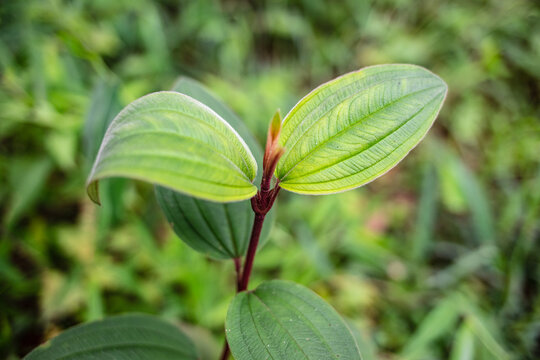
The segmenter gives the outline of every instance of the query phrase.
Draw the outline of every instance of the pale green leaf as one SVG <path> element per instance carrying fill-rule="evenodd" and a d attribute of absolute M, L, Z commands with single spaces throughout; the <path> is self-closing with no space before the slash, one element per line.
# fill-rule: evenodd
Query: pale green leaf
<path fill-rule="evenodd" d="M 247 146 L 234 129 L 216 113 L 203 104 L 188 96 L 175 92 L 159 92 L 144 96 L 127 106 L 113 121 L 108 129 L 88 180 L 87 192 L 92 200 L 99 203 L 98 190 L 98 179 L 110 177 L 124 177 L 141 180 L 164 186 L 197 197 L 220 202 L 248 199 L 256 193 L 256 188 L 252 183 L 257 171 L 256 162 Z"/>
<path fill-rule="evenodd" d="M 25 357 L 24 360 L 75 360 L 106 359 L 129 360 L 133 359 L 148 360 L 167 360 L 171 359 L 186 360 L 194 360 L 198 359 L 195 348 L 190 339 L 176 327 L 154 316 L 138 314 L 131 314 L 112 317 L 106 319 L 77 326 L 67 330 L 43 345 L 37 348 Z"/>
<path fill-rule="evenodd" d="M 19 158 L 14 158 L 9 167 L 9 191 L 11 198 L 6 211 L 4 219 L 4 224 L 8 229 L 26 213 L 30 214 L 32 208 L 38 200 L 46 184 L 48 178 L 53 168 L 53 165 L 49 158 L 42 158 L 31 159 Z"/>
<path fill-rule="evenodd" d="M 369 67 L 347 74 L 318 87 L 301 100 L 284 119 L 280 143 L 286 150 L 278 164 L 276 172 L 281 187 L 290 191 L 307 194 L 326 194 L 344 191 L 364 185 L 387 172 L 406 156 L 408 152 L 418 144 L 432 125 L 446 96 L 447 87 L 444 81 L 424 68 L 412 65 L 382 65 Z"/>
<path fill-rule="evenodd" d="M 493 359 L 502 360 L 508 360 L 511 358 L 507 351 L 501 346 L 501 342 L 485 325 L 479 318 L 475 316 L 470 317 L 471 330 L 491 354 Z"/>
<path fill-rule="evenodd" d="M 171 226 L 180 239 L 196 250 L 218 259 L 236 258 L 244 255 L 248 246 L 254 214 L 249 200 L 231 203 L 218 203 L 195 198 L 169 189 L 161 186 L 155 186 L 156 195 L 158 202 Z M 192 79 L 182 77 L 173 85 L 173 90 L 189 96 L 203 103 L 213 110 L 230 124 L 240 135 L 252 151 L 260 167 L 262 156 L 262 150 L 260 146 L 244 124 L 230 109 L 213 95 L 200 83 Z M 273 210 L 264 225 L 260 240 L 260 247 L 267 238 L 273 219 Z M 255 180 L 260 182 L 260 174 Z"/>
<path fill-rule="evenodd" d="M 457 331 L 455 336 L 450 354 L 450 360 L 475 360 L 475 342 L 474 335 L 470 327 L 469 321 L 467 318 L 462 324 Z"/>
<path fill-rule="evenodd" d="M 408 341 L 401 353 L 403 359 L 416 359 L 421 358 L 421 355 L 428 353 L 434 341 L 452 332 L 459 318 L 460 310 L 459 306 L 461 297 L 456 294 L 451 294 L 442 300 L 426 315 Z"/>
<path fill-rule="evenodd" d="M 196 250 L 214 258 L 221 259 L 235 258 L 243 256 L 247 250 L 254 216 L 250 204 L 245 202 L 219 203 L 207 201 L 184 195 L 163 187 L 156 187 L 156 198 L 168 221 L 179 238 Z M 263 238 L 267 237 L 269 230 L 269 222 L 265 227 Z"/>
<path fill-rule="evenodd" d="M 236 360 L 245 360 L 278 359 L 289 360 L 301 359 L 305 360 L 336 359 L 346 360 L 361 359 L 360 353 L 354 337 L 338 313 L 318 296 L 307 288 L 290 282 L 275 280 L 260 285 L 256 290 L 238 294 L 230 305 L 226 320 L 226 335 L 233 355 Z"/>

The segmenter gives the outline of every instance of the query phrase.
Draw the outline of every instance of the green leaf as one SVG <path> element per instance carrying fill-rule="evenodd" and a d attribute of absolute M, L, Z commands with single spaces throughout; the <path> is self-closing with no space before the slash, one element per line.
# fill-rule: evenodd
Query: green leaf
<path fill-rule="evenodd" d="M 471 327 L 469 319 L 466 319 L 459 328 L 454 339 L 452 347 L 450 354 L 450 360 L 475 360 L 475 341 L 473 332 L 471 331 Z"/>
<path fill-rule="evenodd" d="M 442 300 L 426 315 L 417 328 L 414 334 L 411 335 L 407 343 L 402 350 L 401 354 L 404 359 L 417 359 L 428 352 L 434 341 L 450 333 L 454 330 L 455 324 L 459 319 L 461 298 L 460 294 L 451 294 Z"/>
<path fill-rule="evenodd" d="M 48 178 L 53 170 L 53 165 L 49 158 L 44 157 L 35 159 L 15 158 L 10 162 L 9 173 L 9 185 L 11 197 L 4 219 L 4 224 L 7 230 L 12 227 L 24 214 L 31 214 L 31 209 L 37 202 L 42 194 Z"/>
<path fill-rule="evenodd" d="M 232 354 L 236 360 L 284 359 L 288 360 L 303 359 L 362 359 L 355 340 L 349 329 L 336 311 L 322 299 L 310 290 L 300 285 L 284 281 L 274 280 L 261 285 L 255 290 L 238 294 L 233 300 L 229 308 L 226 320 L 226 333 Z"/>
<path fill-rule="evenodd" d="M 424 264 L 425 259 L 430 249 L 431 242 L 433 235 L 437 212 L 438 179 L 432 165 L 428 163 L 424 168 L 420 189 L 420 195 L 416 220 L 416 225 L 410 249 L 411 257 L 415 264 Z"/>
<path fill-rule="evenodd" d="M 364 185 L 387 172 L 406 156 L 409 151 L 419 143 L 433 123 L 446 96 L 447 87 L 443 80 L 424 68 L 412 65 L 383 65 L 369 67 L 347 74 L 318 87 L 301 100 L 284 119 L 280 143 L 286 150 L 276 168 L 276 175 L 280 180 L 280 186 L 289 191 L 306 194 L 329 194 L 348 190 Z"/>
<path fill-rule="evenodd" d="M 175 92 L 160 92 L 147 95 L 135 101 L 122 110 L 113 121 L 107 131 L 87 183 L 87 192 L 92 200 L 99 203 L 98 188 L 98 180 L 110 177 L 126 177 L 151 182 L 197 197 L 220 202 L 248 199 L 256 193 L 256 188 L 252 183 L 257 171 L 256 162 L 247 146 L 234 129 L 216 113 L 203 104 L 188 96 Z"/>
<path fill-rule="evenodd" d="M 167 219 L 180 239 L 196 250 L 218 259 L 234 258 L 243 256 L 247 250 L 254 214 L 249 200 L 233 203 L 217 203 L 196 198 L 182 194 L 161 186 L 155 186 L 157 200 Z M 229 123 L 241 136 L 252 151 L 260 167 L 262 156 L 262 150 L 260 146 L 244 124 L 229 108 L 216 98 L 200 83 L 192 79 L 182 77 L 173 85 L 173 90 L 192 97 L 208 106 Z M 273 215 L 272 211 L 264 225 L 259 247 L 263 245 L 272 225 Z M 259 174 L 256 181 L 260 181 Z"/>
<path fill-rule="evenodd" d="M 178 193 L 163 187 L 156 187 L 156 198 L 168 221 L 179 238 L 196 250 L 218 259 L 223 259 L 241 257 L 246 251 L 249 240 L 253 214 L 250 206 L 246 202 L 224 203 L 214 203 L 198 199 Z"/>
<path fill-rule="evenodd" d="M 108 318 L 104 320 L 80 325 L 67 330 L 43 345 L 37 348 L 25 357 L 24 360 L 55 360 L 60 359 L 64 360 L 75 359 L 79 360 L 92 359 L 130 359 L 167 360 L 171 359 L 186 360 L 194 360 L 198 359 L 195 348 L 190 339 L 175 326 L 153 316 L 140 314 L 130 314 Z"/>
<path fill-rule="evenodd" d="M 491 354 L 493 359 L 502 360 L 509 360 L 511 357 L 503 347 L 501 347 L 501 340 L 496 338 L 492 333 L 479 318 L 475 316 L 471 316 L 470 318 L 471 329 L 476 336 Z"/>
<path fill-rule="evenodd" d="M 202 84 L 196 80 L 186 77 L 180 77 L 173 86 L 172 91 L 178 92 L 189 96 L 204 104 L 214 111 L 232 126 L 246 143 L 252 152 L 257 161 L 262 158 L 262 148 L 243 121 L 239 119 L 237 115 L 226 105 L 221 101 Z M 260 172 L 257 176 L 258 182 L 260 181 Z"/>

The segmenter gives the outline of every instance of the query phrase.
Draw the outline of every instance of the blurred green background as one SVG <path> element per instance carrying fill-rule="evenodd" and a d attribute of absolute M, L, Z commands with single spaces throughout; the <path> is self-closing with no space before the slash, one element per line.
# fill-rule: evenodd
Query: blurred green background
<path fill-rule="evenodd" d="M 93 206 L 85 195 L 84 183 L 107 122 L 127 103 L 149 92 L 169 89 L 180 74 L 201 80 L 241 116 L 259 139 L 264 139 L 267 124 L 277 107 L 285 114 L 308 90 L 345 72 L 378 63 L 415 63 L 438 73 L 449 84 L 449 95 L 437 122 L 425 140 L 399 166 L 380 179 L 360 189 L 332 196 L 310 197 L 281 192 L 277 220 L 268 243 L 257 257 L 252 287 L 265 279 L 282 278 L 308 285 L 331 303 L 353 326 L 365 359 L 539 359 L 540 355 L 540 8 L 536 1 L 471 0 L 439 1 L 386 0 L 373 2 L 354 0 L 331 1 L 311 0 L 266 1 L 28 0 L 0 2 L 0 212 L 2 216 L 0 250 L 0 358 L 16 359 L 68 326 L 122 312 L 141 311 L 180 321 L 203 350 L 205 359 L 214 359 L 221 346 L 224 316 L 234 288 L 233 263 L 208 260 L 179 241 L 167 226 L 148 185 L 121 180 L 103 183 L 103 207 Z"/>

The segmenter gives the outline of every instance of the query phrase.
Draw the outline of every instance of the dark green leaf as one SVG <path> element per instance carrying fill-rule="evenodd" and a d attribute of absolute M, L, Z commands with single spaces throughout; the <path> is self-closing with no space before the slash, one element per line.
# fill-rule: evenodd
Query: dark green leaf
<path fill-rule="evenodd" d="M 233 300 L 229 308 L 226 321 L 226 334 L 232 353 L 236 360 L 242 360 L 281 359 L 285 360 L 306 359 L 318 360 L 325 359 L 340 359 L 344 360 L 361 359 L 360 353 L 354 337 L 338 313 L 318 296 L 310 290 L 300 285 L 284 281 L 274 280 L 263 284 L 253 291 L 240 293 Z"/>
<path fill-rule="evenodd" d="M 26 356 L 24 360 L 66 360 L 73 359 L 79 360 L 102 359 L 131 360 L 135 359 L 148 360 L 167 360 L 171 359 L 186 360 L 194 360 L 198 359 L 194 346 L 189 338 L 176 327 L 154 316 L 138 314 L 132 314 L 112 317 L 107 319 L 77 326 L 67 330 L 36 349 Z"/>

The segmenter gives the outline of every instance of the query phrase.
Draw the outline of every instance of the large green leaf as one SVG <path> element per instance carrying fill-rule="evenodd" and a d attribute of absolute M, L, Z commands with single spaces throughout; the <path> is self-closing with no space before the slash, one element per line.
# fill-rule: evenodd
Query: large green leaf
<path fill-rule="evenodd" d="M 172 226 L 176 234 L 191 247 L 212 257 L 220 259 L 242 257 L 245 253 L 248 246 L 254 215 L 249 201 L 244 201 L 232 203 L 217 203 L 188 196 L 161 186 L 156 186 L 156 197 L 168 221 Z M 260 146 L 244 124 L 229 108 L 216 98 L 200 83 L 192 79 L 182 77 L 173 85 L 173 90 L 189 96 L 203 103 L 213 110 L 230 124 L 240 135 L 252 151 L 261 168 L 262 150 Z M 272 211 L 265 223 L 261 237 L 261 246 L 267 237 L 273 218 Z M 260 173 L 255 180 L 260 182 Z"/>
<path fill-rule="evenodd" d="M 99 202 L 98 191 L 98 179 L 110 177 L 124 177 L 142 180 L 161 185 L 194 196 L 220 202 L 248 199 L 256 193 L 256 188 L 252 183 L 257 171 L 256 162 L 247 146 L 234 129 L 224 120 L 207 106 L 188 96 L 175 92 L 159 92 L 144 96 L 127 106 L 113 121 L 108 129 L 88 180 L 88 194 L 92 200 Z"/>
<path fill-rule="evenodd" d="M 67 330 L 43 345 L 37 348 L 23 359 L 28 360 L 78 360 L 105 359 L 130 360 L 134 359 L 147 360 L 167 360 L 171 359 L 186 360 L 194 360 L 198 359 L 195 348 L 190 339 L 176 327 L 154 316 L 138 314 L 131 314 L 112 317 L 103 320 L 77 326 Z"/>
<path fill-rule="evenodd" d="M 261 285 L 255 290 L 238 294 L 230 305 L 226 320 L 226 334 L 232 353 L 236 360 L 282 359 L 286 360 L 305 359 L 319 360 L 324 359 L 339 359 L 344 360 L 361 359 L 360 353 L 355 340 L 349 329 L 336 311 L 312 291 L 300 285 L 284 281 L 274 280 Z"/>
<path fill-rule="evenodd" d="M 285 148 L 285 152 L 277 166 L 276 175 L 281 181 L 280 186 L 292 192 L 310 194 L 326 194 L 344 191 L 366 184 L 388 171 L 407 155 L 425 135 L 435 119 L 445 98 L 447 87 L 443 80 L 422 67 L 411 65 L 380 65 L 366 68 L 340 77 L 318 87 L 301 100 L 289 113 L 284 120 L 279 144 Z"/>

